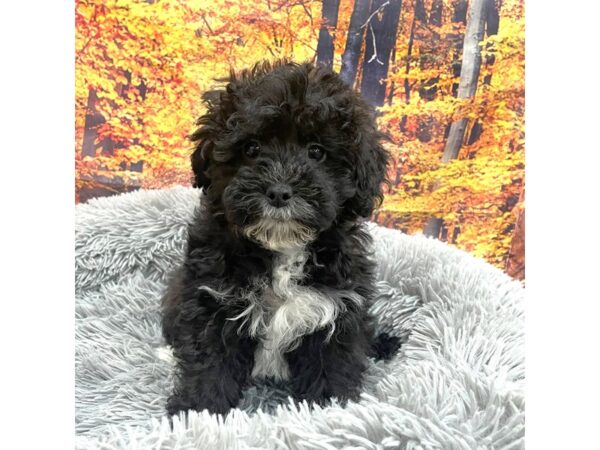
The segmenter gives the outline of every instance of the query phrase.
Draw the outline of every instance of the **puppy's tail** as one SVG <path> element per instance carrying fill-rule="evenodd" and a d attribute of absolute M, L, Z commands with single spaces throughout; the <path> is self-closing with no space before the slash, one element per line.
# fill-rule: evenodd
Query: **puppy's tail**
<path fill-rule="evenodd" d="M 371 349 L 372 354 L 375 360 L 389 360 L 394 356 L 401 346 L 400 338 L 396 336 L 392 336 L 386 333 L 382 333 L 376 336 L 372 344 Z"/>

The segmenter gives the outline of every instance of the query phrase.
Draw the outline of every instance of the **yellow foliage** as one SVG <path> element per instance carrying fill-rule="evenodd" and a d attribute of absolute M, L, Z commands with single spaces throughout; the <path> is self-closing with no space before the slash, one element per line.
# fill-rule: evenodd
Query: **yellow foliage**
<path fill-rule="evenodd" d="M 163 0 L 151 2 L 143 0 L 78 0 L 76 6 L 76 190 L 96 187 L 99 180 L 116 180 L 123 185 L 153 188 L 189 182 L 191 178 L 189 156 L 191 149 L 187 136 L 194 129 L 194 121 L 202 112 L 201 93 L 215 84 L 215 77 L 226 75 L 231 67 L 245 67 L 261 59 L 287 56 L 297 60 L 314 60 L 321 23 L 322 0 L 289 1 L 285 0 Z M 483 62 L 477 92 L 473 99 L 457 99 L 453 94 L 459 81 L 451 67 L 459 59 L 464 23 L 451 21 L 456 0 L 442 0 L 441 25 L 415 20 L 414 2 L 403 2 L 394 54 L 386 81 L 386 104 L 380 108 L 378 123 L 391 139 L 386 145 L 392 157 L 389 172 L 390 186 L 375 220 L 411 233 L 421 232 L 429 217 L 443 218 L 448 241 L 502 267 L 508 254 L 524 173 L 524 20 L 522 0 L 502 0 L 498 35 L 487 36 L 481 44 Z M 468 118 L 466 138 L 458 159 L 442 166 L 441 159 L 448 125 L 459 118 Z M 334 36 L 334 69 L 339 70 L 355 1 L 341 0 L 337 26 L 329 30 Z M 86 132 L 86 119 L 102 118 L 94 127 L 94 157 L 83 156 L 83 143 Z M 424 0 L 425 10 L 429 16 L 433 1 Z M 143 161 L 141 173 L 132 168 Z"/>

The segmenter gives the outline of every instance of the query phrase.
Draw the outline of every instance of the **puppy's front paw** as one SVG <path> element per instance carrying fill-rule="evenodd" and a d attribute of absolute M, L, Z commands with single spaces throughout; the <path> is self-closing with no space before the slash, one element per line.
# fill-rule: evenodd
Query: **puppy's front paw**
<path fill-rule="evenodd" d="M 188 396 L 174 394 L 167 401 L 166 409 L 169 415 L 175 415 L 182 411 L 186 413 L 190 410 L 201 411 L 207 409 L 210 413 L 219 414 L 226 414 L 231 410 L 232 406 L 226 399 L 216 398 L 198 398 L 194 399 Z"/>

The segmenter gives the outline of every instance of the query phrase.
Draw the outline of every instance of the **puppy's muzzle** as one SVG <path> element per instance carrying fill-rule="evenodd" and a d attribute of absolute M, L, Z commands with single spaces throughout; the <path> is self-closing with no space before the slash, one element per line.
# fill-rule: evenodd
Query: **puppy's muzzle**
<path fill-rule="evenodd" d="M 274 207 L 279 208 L 287 206 L 289 202 L 293 195 L 293 190 L 289 185 L 283 184 L 275 184 L 270 186 L 267 190 L 266 195 L 268 199 L 269 204 Z"/>

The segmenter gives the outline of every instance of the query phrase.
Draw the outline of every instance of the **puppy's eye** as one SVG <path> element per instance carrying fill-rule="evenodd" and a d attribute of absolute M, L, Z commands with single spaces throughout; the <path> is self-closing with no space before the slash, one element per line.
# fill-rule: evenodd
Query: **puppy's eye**
<path fill-rule="evenodd" d="M 259 155 L 261 148 L 259 143 L 255 141 L 250 141 L 245 147 L 244 152 L 248 157 L 253 158 L 257 157 Z"/>
<path fill-rule="evenodd" d="M 309 158 L 319 161 L 323 160 L 325 153 L 323 149 L 319 146 L 315 144 L 311 144 L 308 148 L 308 154 Z"/>

